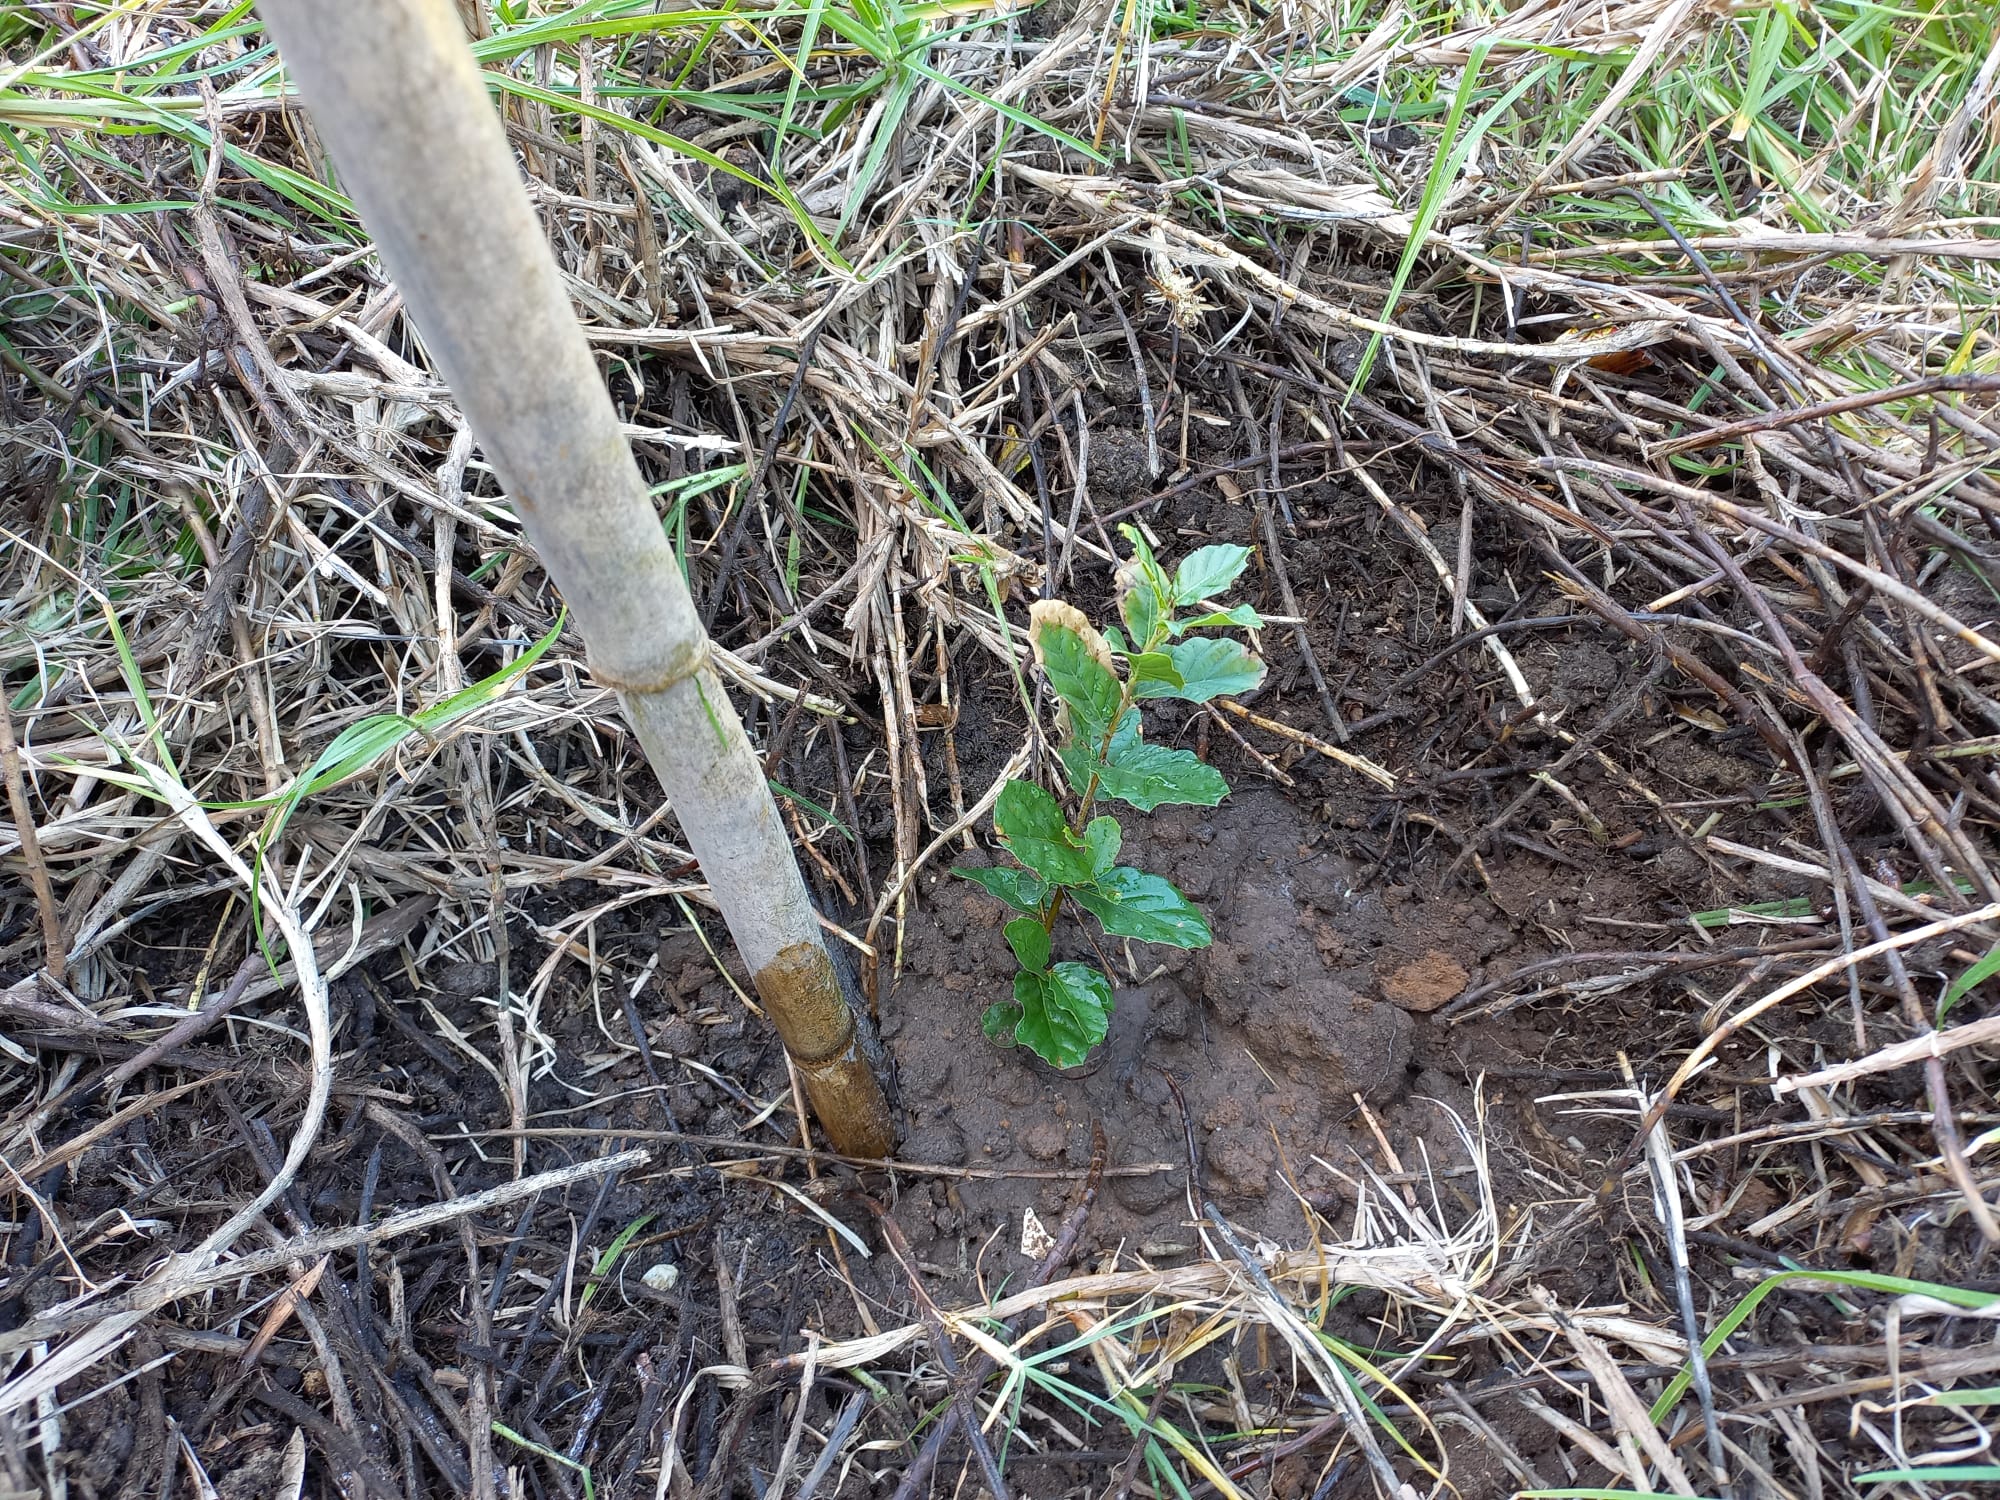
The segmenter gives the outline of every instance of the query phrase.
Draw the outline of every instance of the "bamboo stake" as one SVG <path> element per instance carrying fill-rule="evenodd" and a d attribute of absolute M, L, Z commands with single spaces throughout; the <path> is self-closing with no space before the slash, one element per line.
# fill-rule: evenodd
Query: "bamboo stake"
<path fill-rule="evenodd" d="M 843 1154 L 882 1158 L 893 1148 L 893 1127 L 759 763 L 710 663 L 709 644 L 602 383 L 451 0 L 263 0 L 260 8 L 330 154 L 414 320 L 583 633 L 594 677 L 616 691 L 677 816 L 827 1135 Z"/>

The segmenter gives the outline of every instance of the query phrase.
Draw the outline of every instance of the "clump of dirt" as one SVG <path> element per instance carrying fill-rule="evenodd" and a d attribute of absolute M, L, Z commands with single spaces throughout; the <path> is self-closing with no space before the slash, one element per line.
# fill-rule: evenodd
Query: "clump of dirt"
<path fill-rule="evenodd" d="M 1059 1073 L 1021 1049 L 1000 1049 L 981 1035 L 979 1013 L 1008 987 L 1014 965 L 1000 930 L 1007 913 L 978 887 L 940 875 L 905 933 L 905 969 L 882 1011 L 911 1127 L 904 1154 L 911 1161 L 1018 1169 L 1081 1167 L 1089 1159 L 1092 1120 L 1102 1121 L 1119 1165 L 1161 1163 L 1151 1175 L 1114 1177 L 1090 1227 L 1097 1239 L 1159 1254 L 1190 1248 L 1187 1143 L 1191 1131 L 1203 1172 L 1195 1199 L 1214 1198 L 1235 1221 L 1281 1240 L 1303 1231 L 1299 1194 L 1322 1211 L 1334 1208 L 1360 1173 L 1358 1155 L 1379 1163 L 1363 1103 L 1392 1140 L 1431 1133 L 1442 1118 L 1435 1102 L 1413 1100 L 1415 1092 L 1465 1108 L 1464 1085 L 1418 1067 L 1419 1012 L 1434 1007 L 1450 975 L 1462 989 L 1478 945 L 1471 909 L 1453 901 L 1422 903 L 1360 889 L 1331 837 L 1276 792 L 1251 788 L 1213 809 L 1175 808 L 1128 820 L 1125 858 L 1169 877 L 1206 910 L 1216 941 L 1198 952 L 1105 943 L 1118 995 L 1108 1042 L 1084 1068 Z M 1023 1212 L 1060 1213 L 1071 1186 L 1061 1180 L 1008 1178 L 962 1180 L 941 1206 L 920 1199 L 903 1219 L 910 1236 L 977 1244 L 996 1231 L 1018 1248 Z M 1097 958 L 1079 927 L 1058 932 L 1058 957 Z"/>

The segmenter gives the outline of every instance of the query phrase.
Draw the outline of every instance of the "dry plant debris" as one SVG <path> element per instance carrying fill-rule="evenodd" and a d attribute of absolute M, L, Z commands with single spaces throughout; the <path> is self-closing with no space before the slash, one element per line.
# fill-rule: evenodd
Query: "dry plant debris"
<path fill-rule="evenodd" d="M 1018 7 L 847 0 L 672 10 L 641 0 L 460 2 L 548 228 L 817 890 L 877 1002 L 892 1007 L 908 920 L 1011 776 L 1055 778 L 1023 626 L 1034 598 L 1109 596 L 1121 522 L 1170 541 L 1253 546 L 1270 679 L 1251 701 L 1174 727 L 1187 744 L 1321 816 L 1370 889 L 1445 892 L 1509 925 L 1508 947 L 1412 1008 L 1508 1108 L 1451 1116 L 1455 1160 L 1434 1160 L 1357 1098 L 1372 1155 L 1285 1160 L 1300 1201 L 1285 1245 L 1237 1227 L 1189 1116 L 1184 1245 L 1122 1244 L 1098 1192 L 1161 1164 L 953 1165 L 844 1165 L 799 1143 L 792 1095 L 702 910 L 705 887 L 344 202 L 247 4 L 158 0 L 0 9 L 0 745 L 10 812 L 0 835 L 0 1489 L 52 1495 L 1356 1494 L 1972 1495 L 1995 1483 L 2000 915 L 2000 625 L 1999 29 L 1983 2 L 1635 0 L 1591 8 L 1060 0 Z M 1074 1185 L 1070 1218 L 1027 1280 L 1000 1238 L 957 1267 L 874 1227 L 857 1193 L 939 1194 L 998 1177 Z"/>

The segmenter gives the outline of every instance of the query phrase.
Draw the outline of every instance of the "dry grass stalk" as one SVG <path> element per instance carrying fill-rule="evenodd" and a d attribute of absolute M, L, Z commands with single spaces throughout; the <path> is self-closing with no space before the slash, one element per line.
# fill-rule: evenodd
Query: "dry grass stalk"
<path fill-rule="evenodd" d="M 878 935 L 1035 746 L 967 759 L 966 718 L 1010 697 L 1027 597 L 1100 580 L 1115 519 L 1178 523 L 1184 496 L 1217 504 L 1210 422 L 1241 423 L 1225 472 L 1257 475 L 1272 549 L 1384 527 L 1384 572 L 1327 582 L 1395 597 L 1422 667 L 1376 669 L 1293 553 L 1290 580 L 1357 772 L 1392 778 L 1372 880 L 1401 879 L 1400 845 L 1503 887 L 1507 858 L 1562 859 L 1632 834 L 1678 864 L 1675 911 L 1481 977 L 1460 1011 L 1644 1008 L 1659 1044 L 1640 1071 L 1673 1078 L 1598 1195 L 1534 1147 L 1519 1193 L 1587 1204 L 1537 1223 L 1546 1260 L 1626 1227 L 1635 1258 L 1657 1254 L 1641 1154 L 1670 1147 L 1709 1327 L 1762 1256 L 1911 1268 L 1995 1199 L 1989 989 L 1936 1003 L 1996 942 L 1992 542 L 2000 517 L 1990 359 L 1993 39 L 1983 15 L 1942 6 L 1883 44 L 1876 9 L 1828 0 L 1810 58 L 1769 8 L 1636 0 L 1588 11 L 1538 0 L 1509 12 L 1130 9 L 903 16 L 911 32 L 805 34 L 805 11 L 772 6 L 686 31 L 678 14 L 615 4 L 570 27 L 560 6 L 466 7 L 561 269 L 678 552 L 723 637 L 715 655 L 813 846 Z M 159 1175 L 121 1156 L 139 1195 L 234 1140 L 205 1103 L 220 1082 L 303 1149 L 403 1150 L 314 1125 L 326 1078 L 320 1018 L 350 1024 L 379 969 L 493 963 L 511 920 L 539 949 L 483 1008 L 397 1011 L 452 1063 L 446 1025 L 531 1101 L 528 1128 L 494 1135 L 536 1166 L 581 1140 L 531 1106 L 562 1074 L 555 1016 L 583 990 L 624 984 L 608 934 L 634 914 L 710 902 L 614 711 L 570 635 L 462 711 L 430 712 L 518 661 L 558 618 L 536 556 L 245 18 L 179 1 L 20 12 L 0 96 L 0 290 L 7 294 L 0 635 L 20 762 L 15 827 L 38 835 L 48 894 L 21 893 L 33 930 L 0 944 L 5 1022 L 7 1159 L 47 1172 L 127 1151 L 140 1127 L 189 1144 Z M 1630 1465 L 1563 1390 L 1597 1384 L 1556 1315 L 1587 1335 L 1642 1406 L 1685 1355 L 1676 1315 L 1635 1270 L 1621 1313 L 1525 1299 L 1529 1261 L 1461 1259 L 1328 1236 L 1327 1253 L 1258 1260 L 1289 1309 L 1252 1294 L 1235 1257 L 1077 1277 L 1021 1314 L 1077 1309 L 1117 1379 L 1159 1369 L 1175 1341 L 1296 1333 L 1322 1284 L 1365 1285 L 1437 1344 L 1398 1388 L 1437 1411 L 1435 1374 L 1475 1413 L 1527 1400 L 1613 1475 Z M 11 1401 L 95 1391 L 160 1327 L 132 1310 L 180 1285 L 214 1294 L 216 1323 L 289 1283 L 292 1254 L 336 1254 L 309 1308 L 343 1351 L 334 1284 L 374 1296 L 355 1324 L 445 1376 L 490 1368 L 412 1327 L 403 1266 L 352 1259 L 388 1221 L 413 1243 L 504 1202 L 461 1191 L 441 1219 L 355 1220 L 193 1267 L 198 1247 L 284 1180 L 234 1183 L 174 1216 L 137 1202 L 114 1234 L 31 1172 L 12 1219 L 59 1226 L 26 1273 L 76 1299 L 6 1386 Z M 1759 1462 L 1804 1493 L 1857 1494 L 1856 1470 L 1922 1454 L 1919 1389 L 1991 1374 L 1909 1321 L 1889 1369 L 1875 1306 L 1835 1328 L 1753 1318 L 1711 1362 L 1722 1423 L 1780 1424 Z M 709 1391 L 662 1351 L 634 1400 L 635 1440 L 595 1463 L 598 1492 L 686 1486 Z M 616 1349 L 536 1343 L 548 1319 L 485 1253 L 455 1263 L 496 1294 L 516 1391 L 491 1420 L 548 1423 L 556 1454 L 596 1423 L 538 1400 L 540 1346 L 597 1375 Z M 585 1282 L 610 1220 L 600 1201 L 569 1236 L 514 1208 L 488 1222 L 550 1289 Z M 713 1068 L 745 1139 L 670 1130 L 676 1184 L 712 1160 L 785 1169 L 755 1098 Z M 863 1368 L 897 1401 L 925 1397 L 914 1325 L 821 1346 L 818 1374 Z M 1131 363 L 1150 489 L 1112 493 L 1098 406 Z M 423 726 L 273 820 L 342 733 L 386 713 Z M 1552 658 L 1631 643 L 1637 696 L 1551 697 Z M 1380 1185 L 1340 1163 L 1374 1232 L 1407 1231 L 1414 1173 Z M 414 1441 L 360 1357 L 338 1354 L 358 1423 Z M 1758 771 L 1745 787 L 1677 786 L 1663 750 L 1689 746 Z M 340 1425 L 307 1401 L 291 1416 L 326 1472 L 360 1472 Z M 875 1429 L 847 1414 L 805 1480 L 829 1494 Z M 984 1414 L 1054 1448 L 1067 1417 L 1046 1402 Z M 1251 705 L 1261 729 L 1319 751 L 1289 695 Z M 302 962 L 266 972 L 248 911 L 251 892 Z M 1325 1419 L 1287 1393 L 1251 1414 L 1304 1438 Z M 1197 1321 L 1149 1345 L 1117 1320 L 1179 1305 Z M 504 1112 L 436 1143 L 463 1176 Z M 949 807 L 928 709 L 959 714 Z M 1235 1428 L 1235 1398 L 1169 1414 L 1191 1431 Z M 434 912 L 375 951 L 380 919 L 420 899 Z M 1907 1058 L 1927 1097 L 1884 1101 L 1885 1069 Z M 340 997 L 291 1031 L 315 967 Z M 204 959 L 167 975 L 147 963 L 166 939 Z M 1774 56 L 1786 92 L 1759 95 L 1753 58 Z M 552 914 L 536 898 L 565 880 L 592 888 Z M 1650 1426 L 1625 1405 L 1618 1428 L 1644 1457 Z M 468 1442 L 439 1446 L 469 1488 Z M 984 1308 L 944 1317 L 971 1342 Z M 558 1488 L 575 1474 L 519 1449 Z"/>

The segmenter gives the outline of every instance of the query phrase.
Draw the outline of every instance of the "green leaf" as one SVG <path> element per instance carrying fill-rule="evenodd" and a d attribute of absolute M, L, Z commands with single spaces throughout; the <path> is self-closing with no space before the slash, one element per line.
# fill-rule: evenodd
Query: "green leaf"
<path fill-rule="evenodd" d="M 1235 627 L 1249 629 L 1259 629 L 1265 624 L 1264 617 L 1250 604 L 1238 604 L 1227 609 L 1192 618 L 1170 622 L 1169 631 L 1177 637 L 1188 631 L 1207 628 Z"/>
<path fill-rule="evenodd" d="M 1100 876 L 1113 868 L 1122 842 L 1122 829 L 1116 818 L 1109 815 L 1101 815 L 1092 819 L 1085 829 L 1084 844 L 1090 855 L 1093 878 Z"/>
<path fill-rule="evenodd" d="M 1049 884 L 1070 885 L 1086 883 L 1093 878 L 1091 856 L 1071 832 L 1057 802 L 1046 790 L 1032 782 L 1013 780 L 1004 787 L 996 805 L 996 827 L 1012 854 Z"/>
<path fill-rule="evenodd" d="M 1021 917 L 1007 923 L 1003 929 L 1003 933 L 1023 969 L 1038 973 L 1047 969 L 1051 952 L 1049 931 L 1035 917 Z"/>
<path fill-rule="evenodd" d="M 1132 636 L 1132 644 L 1141 651 L 1153 641 L 1158 632 L 1162 614 L 1162 603 L 1152 583 L 1142 575 L 1131 586 L 1120 601 L 1120 613 Z"/>
<path fill-rule="evenodd" d="M 1996 944 L 1981 958 L 1972 964 L 1954 980 L 1940 1000 L 1936 1024 L 1941 1027 L 1950 1009 L 1971 990 L 2000 972 L 2000 944 Z"/>
<path fill-rule="evenodd" d="M 2000 1307 L 2000 1294 L 1870 1272 L 1797 1267 L 1773 1273 L 1743 1296 L 1702 1340 L 1703 1355 L 1711 1357 L 1768 1296 L 1783 1287 L 1802 1281 L 1859 1289 L 1891 1296 L 1917 1295 L 1931 1298 L 1974 1313 Z M 1691 1362 L 1676 1374 L 1650 1409 L 1650 1420 L 1656 1425 L 1663 1423 L 1694 1380 Z"/>
<path fill-rule="evenodd" d="M 1038 912 L 1045 895 L 1045 886 L 1032 872 L 1005 867 L 978 868 L 970 867 L 953 867 L 951 873 L 980 885 L 997 898 L 1014 909 L 1031 914 Z"/>
<path fill-rule="evenodd" d="M 1221 544 L 1203 547 L 1188 555 L 1180 564 L 1174 582 L 1174 599 L 1177 604 L 1185 606 L 1218 596 L 1232 584 L 1242 572 L 1251 554 L 1250 548 L 1234 544 Z"/>
<path fill-rule="evenodd" d="M 1902 1484 L 1920 1484 L 1950 1482 L 2000 1482 L 2000 1465 L 1988 1464 L 1938 1465 L 1895 1470 L 1878 1471 L 1855 1475 L 1856 1484 L 1897 1483 Z"/>
<path fill-rule="evenodd" d="M 1072 788 L 1078 797 L 1094 796 L 1096 789 L 1091 782 L 1091 768 L 1103 765 L 1096 742 L 1088 744 L 1078 741 L 1058 750 L 1058 755 L 1065 766 Z M 1136 741 L 1140 735 L 1139 711 L 1134 707 L 1128 711 L 1110 742 L 1116 745 L 1128 739 Z"/>
<path fill-rule="evenodd" d="M 1186 684 L 1172 657 L 1163 652 L 1147 652 L 1129 657 L 1135 696 L 1141 698 L 1178 697 Z"/>
<path fill-rule="evenodd" d="M 747 168 L 728 161 L 712 151 L 611 108 L 585 103 L 575 94 L 566 94 L 501 71 L 488 71 L 481 75 L 489 88 L 539 103 L 566 116 L 584 117 L 614 130 L 623 130 L 676 153 L 694 158 L 715 171 L 737 178 L 753 191 L 768 194 L 782 203 L 803 234 L 828 255 L 835 265 L 845 269 L 847 264 L 813 220 L 802 203 L 780 182 L 768 181 Z"/>
<path fill-rule="evenodd" d="M 277 838 L 301 803 L 308 797 L 337 786 L 374 768 L 411 736 L 421 734 L 435 740 L 451 724 L 500 698 L 517 678 L 535 664 L 557 640 L 566 621 L 566 612 L 549 631 L 511 664 L 412 715 L 385 714 L 367 717 L 343 729 L 323 750 L 303 777 L 277 799 L 273 818 L 261 837 L 265 846 Z M 142 714 L 150 710 L 142 700 Z"/>
<path fill-rule="evenodd" d="M 1184 686 L 1175 696 L 1198 703 L 1223 695 L 1237 695 L 1257 687 L 1264 675 L 1264 664 L 1238 641 L 1215 637 L 1201 637 L 1180 642 L 1171 648 L 1170 654 L 1184 681 Z"/>
<path fill-rule="evenodd" d="M 1214 806 L 1226 796 L 1229 788 L 1221 774 L 1188 751 L 1146 744 L 1141 738 L 1136 711 L 1132 712 L 1111 739 L 1108 758 L 1097 758 L 1086 747 L 1071 745 L 1058 752 L 1079 794 L 1094 774 L 1100 794 L 1122 801 L 1145 813 L 1165 803 Z"/>
<path fill-rule="evenodd" d="M 996 1002 L 987 1007 L 982 1014 L 981 1023 L 984 1034 L 991 1040 L 1011 1045 L 1015 1040 L 1015 1029 L 1024 1012 L 1019 1005 L 1009 1002 Z"/>
<path fill-rule="evenodd" d="M 1117 678 L 1096 659 L 1077 633 L 1061 626 L 1044 623 L 1038 632 L 1045 668 L 1052 687 L 1070 711 L 1075 734 L 1090 741 L 1101 741 L 1118 709 L 1121 695 Z"/>
<path fill-rule="evenodd" d="M 623 1255 L 636 1235 L 657 1216 L 656 1211 L 642 1214 L 624 1228 L 594 1263 L 589 1280 L 584 1289 L 579 1307 L 587 1306 L 607 1275 Z"/>
<path fill-rule="evenodd" d="M 1106 1035 L 1114 1002 L 1110 984 L 1103 974 L 1085 964 L 1066 962 L 1055 965 L 1046 976 L 1017 972 L 1014 983 L 1014 999 L 1021 1012 L 1015 1031 L 1015 1040 L 1058 1068 L 1080 1065 Z"/>
<path fill-rule="evenodd" d="M 2000 1385 L 1981 1388 L 1975 1388 L 1937 1392 L 1928 1398 L 1930 1404 L 1945 1407 L 1955 1407 L 2000 1405 Z"/>
<path fill-rule="evenodd" d="M 1104 874 L 1091 886 L 1075 888 L 1071 893 L 1078 903 L 1093 914 L 1111 935 L 1184 948 L 1207 947 L 1213 939 L 1210 931 L 1200 912 L 1169 880 L 1128 867 L 1115 867 Z"/>
<path fill-rule="evenodd" d="M 1142 531 L 1131 523 L 1121 523 L 1118 529 L 1133 546 L 1133 559 L 1142 573 L 1149 573 L 1161 582 L 1165 583 L 1165 577 Z"/>

